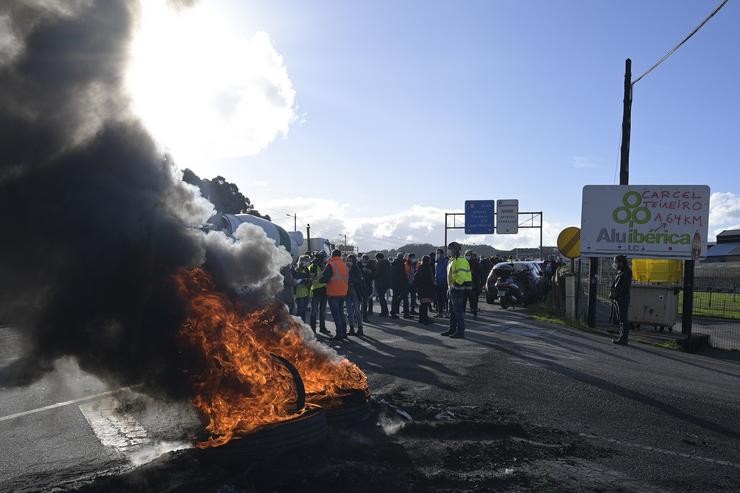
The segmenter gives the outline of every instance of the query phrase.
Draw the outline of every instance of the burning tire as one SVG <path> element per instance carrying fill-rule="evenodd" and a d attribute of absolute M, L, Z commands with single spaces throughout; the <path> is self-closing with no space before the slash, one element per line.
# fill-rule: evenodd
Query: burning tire
<path fill-rule="evenodd" d="M 297 418 L 267 426 L 253 433 L 236 438 L 222 446 L 204 449 L 201 451 L 205 460 L 217 461 L 222 463 L 277 456 L 294 449 L 308 447 L 324 440 L 328 433 L 328 426 L 325 413 L 319 409 L 309 409 Z"/>

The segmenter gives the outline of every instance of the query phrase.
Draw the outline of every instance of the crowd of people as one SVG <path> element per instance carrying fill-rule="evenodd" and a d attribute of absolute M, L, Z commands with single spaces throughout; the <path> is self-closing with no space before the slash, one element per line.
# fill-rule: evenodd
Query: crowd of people
<path fill-rule="evenodd" d="M 300 256 L 290 272 L 294 288 L 291 312 L 310 325 L 313 331 L 331 335 L 326 326 L 326 311 L 327 305 L 337 328 L 333 340 L 344 340 L 351 336 L 363 336 L 363 325 L 368 323 L 370 316 L 411 319 L 417 318 L 419 324 L 432 324 L 431 316 L 450 318 L 450 329 L 442 334 L 455 338 L 464 338 L 464 318 L 467 307 L 474 318 L 478 317 L 478 299 L 488 274 L 495 264 L 505 259 L 497 257 L 479 259 L 476 253 L 469 250 L 463 253 L 460 243 L 452 242 L 445 250 L 440 248 L 418 259 L 416 254 L 399 252 L 390 260 L 382 252 L 372 256 L 365 254 L 345 254 L 335 249 L 328 259 L 325 251 Z M 378 313 L 373 313 L 376 303 L 379 307 Z"/>

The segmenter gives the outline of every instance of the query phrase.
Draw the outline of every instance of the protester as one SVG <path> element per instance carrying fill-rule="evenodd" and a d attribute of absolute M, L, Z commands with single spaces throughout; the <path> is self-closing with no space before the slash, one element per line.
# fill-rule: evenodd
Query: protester
<path fill-rule="evenodd" d="M 326 288 L 326 283 L 320 280 L 324 272 L 326 259 L 324 252 L 317 252 L 308 269 L 312 279 L 311 290 L 311 304 L 310 325 L 315 334 L 316 332 L 317 315 L 319 320 L 319 329 L 321 333 L 329 334 L 325 324 L 325 316 L 327 303 Z"/>
<path fill-rule="evenodd" d="M 416 309 L 417 304 L 416 301 L 416 290 L 414 286 L 414 281 L 417 270 L 417 259 L 415 253 L 410 253 L 405 260 L 404 266 L 408 281 L 408 296 L 410 304 L 410 314 L 414 315 L 417 314 Z"/>
<path fill-rule="evenodd" d="M 472 283 L 472 277 L 468 261 L 463 257 L 461 257 L 461 247 L 459 243 L 455 242 L 451 242 L 448 246 L 448 254 L 450 257 L 448 264 L 448 279 L 450 307 L 450 326 L 449 330 L 442 333 L 441 335 L 453 338 L 464 338 L 465 327 L 464 312 L 464 301 L 468 291 L 471 287 Z"/>
<path fill-rule="evenodd" d="M 493 263 L 493 256 L 489 257 L 482 257 L 480 261 L 480 274 L 479 293 L 483 291 L 486 287 L 486 282 L 494 264 Z"/>
<path fill-rule="evenodd" d="M 628 314 L 630 299 L 630 290 L 632 282 L 632 272 L 628 264 L 627 258 L 623 255 L 617 255 L 614 259 L 612 266 L 617 272 L 617 274 L 610 292 L 609 298 L 615 301 L 617 305 L 618 316 L 620 328 L 619 338 L 611 340 L 614 344 L 627 345 L 628 341 L 630 326 L 628 319 Z"/>
<path fill-rule="evenodd" d="M 405 319 L 411 318 L 409 311 L 408 289 L 409 285 L 406 271 L 403 252 L 399 252 L 394 260 L 391 264 L 391 285 L 393 293 L 390 317 L 395 319 L 399 318 L 399 311 L 402 300 L 403 302 L 403 315 Z"/>
<path fill-rule="evenodd" d="M 310 291 L 311 285 L 310 274 L 308 268 L 311 258 L 307 255 L 301 255 L 294 267 L 292 275 L 294 280 L 295 288 L 294 294 L 296 305 L 296 311 L 295 315 L 299 317 L 304 322 L 306 322 L 306 313 L 310 297 Z"/>
<path fill-rule="evenodd" d="M 429 253 L 432 270 L 434 271 L 436 267 L 436 253 L 433 251 Z M 431 307 L 434 311 L 434 313 L 437 313 L 437 302 L 436 291 L 435 294 L 432 298 L 432 307 Z M 434 280 L 435 287 L 436 285 L 436 279 L 432 279 Z M 433 277 L 436 277 L 436 273 L 435 276 Z"/>
<path fill-rule="evenodd" d="M 374 263 L 367 254 L 362 254 L 360 266 L 364 283 L 364 294 L 362 304 L 363 322 L 369 322 L 368 316 L 373 313 L 373 304 L 375 264 Z"/>
<path fill-rule="evenodd" d="M 437 250 L 435 272 L 435 285 L 437 305 L 437 316 L 440 317 L 444 316 L 447 311 L 448 305 L 448 297 L 447 293 L 448 289 L 447 280 L 447 268 L 448 260 L 441 248 Z"/>
<path fill-rule="evenodd" d="M 384 317 L 388 316 L 388 308 L 386 298 L 386 291 L 391 288 L 392 281 L 391 270 L 391 266 L 389 262 L 382 253 L 378 252 L 375 256 L 376 257 L 375 274 L 375 289 L 380 306 L 380 311 L 379 316 Z"/>
<path fill-rule="evenodd" d="M 423 259 L 416 274 L 414 281 L 415 292 L 419 295 L 419 323 L 426 324 L 431 324 L 432 322 L 428 315 L 432 300 L 435 296 L 434 279 L 434 270 L 430 256 L 426 255 L 421 258 Z"/>
<path fill-rule="evenodd" d="M 346 263 L 348 270 L 348 275 L 347 316 L 350 329 L 348 335 L 352 336 L 356 335 L 363 336 L 363 302 L 365 286 L 360 267 L 357 264 L 357 257 L 353 254 L 349 254 Z M 357 325 L 357 330 L 355 333 L 355 325 Z"/>
<path fill-rule="evenodd" d="M 319 282 L 326 283 L 326 297 L 328 301 L 330 311 L 335 323 L 336 333 L 332 339 L 339 341 L 347 338 L 347 330 L 344 314 L 344 302 L 347 297 L 349 288 L 349 274 L 347 265 L 341 258 L 342 252 L 336 248 L 332 253 L 331 259 L 327 263 Z"/>
<path fill-rule="evenodd" d="M 467 295 L 463 302 L 463 308 L 464 310 L 468 300 L 470 303 L 470 310 L 473 315 L 474 319 L 477 319 L 479 294 L 480 278 L 481 276 L 479 263 L 476 254 L 470 250 L 465 251 L 465 258 L 469 263 L 472 280 L 471 287 L 466 293 Z"/>

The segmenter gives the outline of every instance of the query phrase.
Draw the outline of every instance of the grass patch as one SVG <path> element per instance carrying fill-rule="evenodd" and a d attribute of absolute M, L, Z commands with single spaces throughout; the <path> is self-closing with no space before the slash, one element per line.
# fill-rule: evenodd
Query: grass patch
<path fill-rule="evenodd" d="M 661 348 L 670 350 L 681 351 L 683 350 L 678 340 L 674 339 L 670 339 L 662 341 L 658 341 L 653 339 L 649 339 L 634 335 L 630 335 L 631 340 L 639 342 Z"/>
<path fill-rule="evenodd" d="M 712 292 L 694 292 L 694 301 L 693 312 L 694 316 L 700 316 L 740 320 L 740 294 Z M 678 313 L 681 314 L 683 305 L 683 292 L 680 292 L 678 300 Z"/>
<path fill-rule="evenodd" d="M 569 320 L 561 316 L 553 309 L 550 306 L 543 303 L 536 303 L 527 307 L 529 317 L 534 320 L 558 325 L 570 327 L 589 332 L 602 334 L 604 332 L 590 327 L 586 324 L 579 320 Z"/>

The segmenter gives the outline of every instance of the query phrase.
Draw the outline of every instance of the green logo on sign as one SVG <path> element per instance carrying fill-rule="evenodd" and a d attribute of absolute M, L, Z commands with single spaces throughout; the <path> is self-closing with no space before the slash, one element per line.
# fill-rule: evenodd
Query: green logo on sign
<path fill-rule="evenodd" d="M 648 208 L 644 207 L 640 207 L 642 203 L 642 198 L 639 192 L 631 191 L 625 194 L 622 201 L 623 205 L 613 210 L 612 217 L 615 222 L 619 224 L 624 224 L 629 223 L 631 227 L 634 223 L 641 224 L 647 223 L 651 218 L 651 214 Z"/>

